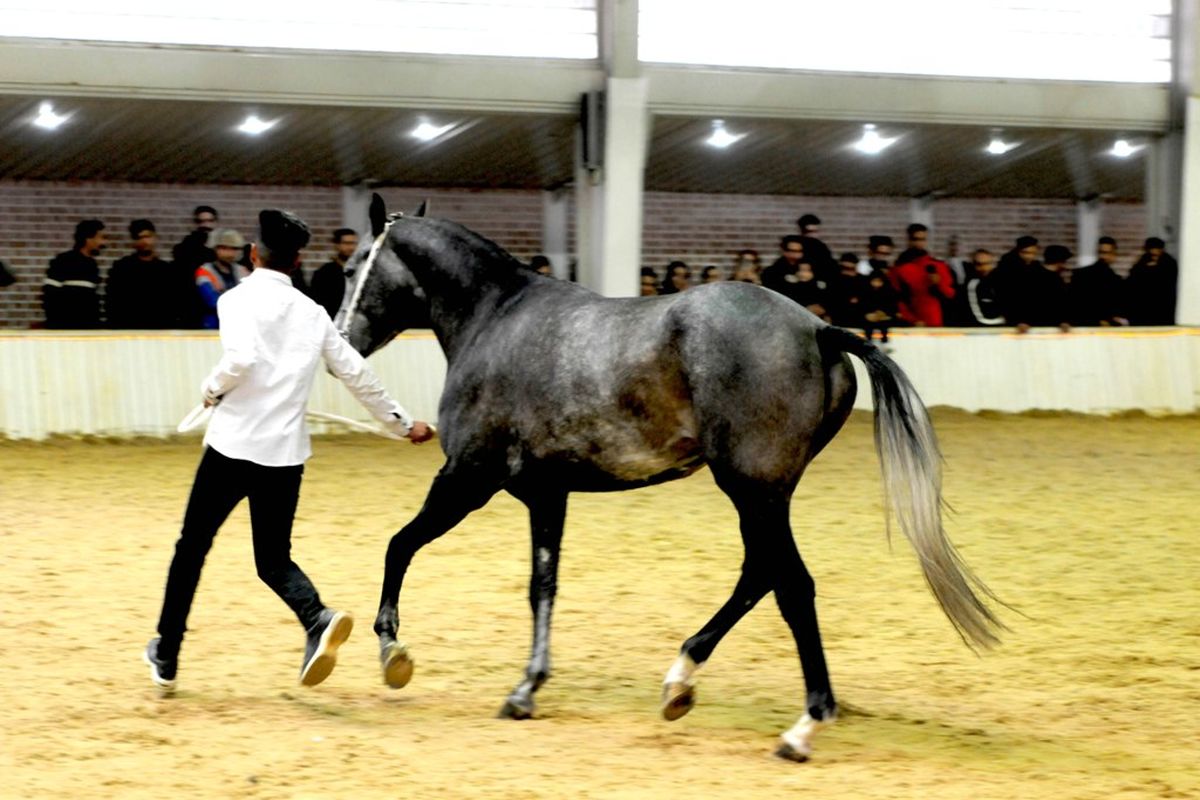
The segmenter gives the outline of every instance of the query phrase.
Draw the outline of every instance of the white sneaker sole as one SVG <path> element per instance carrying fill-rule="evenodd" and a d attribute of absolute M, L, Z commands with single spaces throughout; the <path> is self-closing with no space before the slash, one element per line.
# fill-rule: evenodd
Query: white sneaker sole
<path fill-rule="evenodd" d="M 302 671 L 300 679 L 301 684 L 310 687 L 318 685 L 326 679 L 336 664 L 338 648 L 348 639 L 353 627 L 353 617 L 347 612 L 336 612 L 320 638 L 317 649 Z"/>
<path fill-rule="evenodd" d="M 151 680 L 160 691 L 161 695 L 169 695 L 175 693 L 176 684 L 176 680 L 167 680 L 161 677 L 158 668 L 150 658 L 144 648 L 142 652 L 143 661 L 150 669 Z"/>

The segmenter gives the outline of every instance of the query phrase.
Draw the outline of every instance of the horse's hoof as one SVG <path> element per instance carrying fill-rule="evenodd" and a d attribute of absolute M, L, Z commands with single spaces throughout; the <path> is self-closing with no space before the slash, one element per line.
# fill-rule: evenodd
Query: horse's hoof
<path fill-rule="evenodd" d="M 809 760 L 810 753 L 801 752 L 784 740 L 775 751 L 774 755 L 783 759 L 799 763 L 803 763 Z"/>
<path fill-rule="evenodd" d="M 508 698 L 498 714 L 498 718 L 504 719 L 523 720 L 532 718 L 534 707 L 532 701 L 525 701 Z"/>
<path fill-rule="evenodd" d="M 385 684 L 394 689 L 400 689 L 407 685 L 411 679 L 415 663 L 409 655 L 407 645 L 392 641 L 382 646 L 380 655 L 382 671 Z"/>
<path fill-rule="evenodd" d="M 687 714 L 695 704 L 695 690 L 693 685 L 680 683 L 669 683 L 664 685 L 663 692 L 662 716 L 669 721 L 676 720 Z"/>

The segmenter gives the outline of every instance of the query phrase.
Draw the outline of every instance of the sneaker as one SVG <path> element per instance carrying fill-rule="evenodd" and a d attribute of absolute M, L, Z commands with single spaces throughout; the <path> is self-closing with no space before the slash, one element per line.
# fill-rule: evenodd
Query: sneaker
<path fill-rule="evenodd" d="M 151 680 L 160 690 L 164 694 L 171 694 L 175 691 L 178 661 L 177 657 L 167 658 L 161 657 L 159 653 L 160 637 L 156 637 L 149 641 L 143 653 L 143 660 L 150 668 Z"/>
<path fill-rule="evenodd" d="M 321 613 L 318 623 L 308 631 L 308 636 L 305 655 L 300 675 L 300 683 L 306 686 L 316 686 L 325 680 L 332 671 L 336 663 L 338 647 L 346 641 L 353 629 L 353 617 L 347 612 L 325 609 Z"/>

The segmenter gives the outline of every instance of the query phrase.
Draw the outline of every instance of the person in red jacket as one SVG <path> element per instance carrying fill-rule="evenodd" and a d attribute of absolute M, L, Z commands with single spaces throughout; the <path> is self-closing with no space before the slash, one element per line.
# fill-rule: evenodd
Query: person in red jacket
<path fill-rule="evenodd" d="M 943 262 L 930 256 L 926 251 L 911 247 L 902 253 L 889 273 L 890 280 L 899 297 L 898 314 L 901 320 L 916 327 L 940 327 L 944 325 L 943 302 L 954 299 L 955 293 L 953 277 L 948 266 Z"/>

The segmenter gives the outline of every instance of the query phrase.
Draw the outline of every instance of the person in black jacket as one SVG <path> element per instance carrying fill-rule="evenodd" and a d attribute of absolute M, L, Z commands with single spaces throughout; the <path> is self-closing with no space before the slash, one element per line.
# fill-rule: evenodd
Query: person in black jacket
<path fill-rule="evenodd" d="M 1152 237 L 1145 240 L 1143 254 L 1133 266 L 1125 282 L 1125 291 L 1129 322 L 1133 325 L 1174 325 L 1177 294 L 1178 265 L 1175 259 L 1165 252 L 1165 243 L 1161 238 Z"/>
<path fill-rule="evenodd" d="M 805 259 L 812 266 L 817 280 L 826 285 L 830 285 L 838 273 L 838 267 L 828 246 L 816 236 L 820 230 L 821 221 L 815 214 L 803 214 L 797 221 L 801 242 L 803 246 Z"/>
<path fill-rule="evenodd" d="M 43 305 L 47 329 L 79 329 L 96 328 L 100 326 L 99 271 L 95 257 L 103 251 L 107 244 L 104 223 L 97 219 L 88 219 L 77 223 L 74 233 L 74 249 L 59 254 L 50 262 L 43 288 Z"/>
<path fill-rule="evenodd" d="M 1058 326 L 1064 333 L 1070 330 L 1070 322 L 1073 316 L 1072 299 L 1069 288 L 1070 271 L 1066 264 L 1073 255 L 1069 249 L 1060 245 L 1052 245 L 1045 248 L 1044 263 L 1039 262 L 1028 267 L 1017 283 L 1013 286 L 1014 294 L 1006 316 L 1009 323 L 1016 326 L 1018 333 L 1025 333 L 1032 327 L 1043 327 Z"/>
<path fill-rule="evenodd" d="M 353 276 L 353 270 L 347 271 L 346 264 L 357 248 L 358 236 L 354 230 L 347 228 L 341 228 L 334 231 L 332 238 L 335 250 L 333 259 L 318 268 L 312 277 L 310 295 L 316 302 L 324 307 L 331 318 L 335 316 L 346 298 L 347 279 Z"/>
<path fill-rule="evenodd" d="M 209 237 L 215 229 L 219 218 L 217 211 L 209 205 L 201 205 L 194 208 L 193 217 L 196 228 L 175 246 L 172 251 L 173 260 L 180 270 L 188 274 L 193 274 L 196 269 L 202 265 L 214 261 L 216 257 L 215 251 L 208 246 Z"/>
<path fill-rule="evenodd" d="M 158 257 L 156 228 L 152 220 L 136 219 L 128 225 L 134 252 L 116 261 L 109 270 L 106 282 L 105 307 L 108 327 L 114 329 L 165 329 L 194 327 L 196 314 L 195 284 L 192 275 Z"/>
<path fill-rule="evenodd" d="M 1097 261 L 1091 265 L 1072 270 L 1070 287 L 1075 325 L 1084 327 L 1126 325 L 1128 321 L 1119 313 L 1118 308 L 1122 286 L 1121 278 L 1113 271 L 1112 266 L 1117 258 L 1117 242 L 1111 237 L 1105 236 L 1098 240 Z"/>

